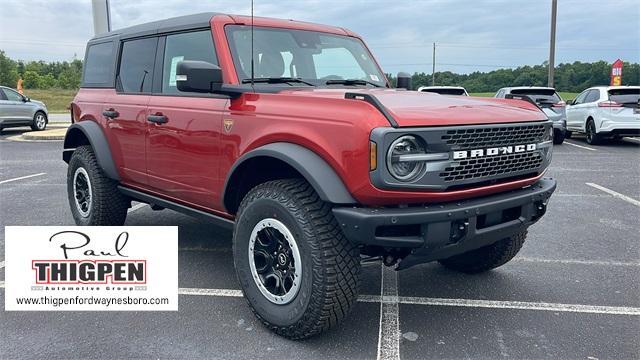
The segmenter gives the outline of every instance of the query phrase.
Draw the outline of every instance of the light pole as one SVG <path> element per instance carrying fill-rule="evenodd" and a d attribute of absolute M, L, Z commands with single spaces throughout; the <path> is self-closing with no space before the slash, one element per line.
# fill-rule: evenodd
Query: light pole
<path fill-rule="evenodd" d="M 435 86 L 435 73 L 436 49 L 436 44 L 434 41 L 433 45 L 433 49 L 432 66 L 432 86 Z"/>
<path fill-rule="evenodd" d="M 557 6 L 557 0 L 552 0 L 551 24 L 550 35 L 550 49 L 548 65 L 549 66 L 548 71 L 548 86 L 553 88 L 554 84 L 554 77 L 555 55 L 556 26 Z"/>
<path fill-rule="evenodd" d="M 92 9 L 93 17 L 94 33 L 95 35 L 111 31 L 111 27 L 110 8 L 109 0 L 92 0 Z"/>

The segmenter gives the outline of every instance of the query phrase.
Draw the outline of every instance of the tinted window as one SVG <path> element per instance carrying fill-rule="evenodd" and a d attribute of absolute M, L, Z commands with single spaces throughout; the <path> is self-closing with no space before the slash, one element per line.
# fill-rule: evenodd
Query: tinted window
<path fill-rule="evenodd" d="M 429 92 L 436 93 L 444 95 L 466 95 L 464 90 L 462 89 L 442 88 L 438 89 L 424 89 L 420 91 L 423 92 Z"/>
<path fill-rule="evenodd" d="M 203 31 L 170 35 L 166 37 L 166 41 L 164 59 L 162 89 L 162 93 L 180 93 L 176 86 L 176 67 L 178 62 L 185 60 L 194 60 L 205 61 L 214 64 L 218 64 L 212 38 L 211 31 Z"/>
<path fill-rule="evenodd" d="M 7 98 L 8 101 L 23 101 L 23 97 L 18 93 L 14 91 L 6 89 L 2 89 L 2 90 Z"/>
<path fill-rule="evenodd" d="M 103 43 L 90 45 L 88 46 L 84 68 L 84 72 L 83 85 L 112 85 L 113 83 L 112 79 L 113 67 L 114 43 L 112 42 Z"/>
<path fill-rule="evenodd" d="M 119 81 L 119 91 L 137 93 L 142 92 L 144 93 L 151 92 L 152 86 L 153 71 L 157 42 L 157 38 L 146 38 L 142 39 L 129 41 L 123 43 L 118 79 Z"/>
<path fill-rule="evenodd" d="M 513 94 L 523 95 L 527 95 L 532 98 L 538 103 L 550 103 L 555 104 L 561 101 L 561 99 L 554 89 L 515 89 L 510 92 Z"/>
<path fill-rule="evenodd" d="M 597 101 L 599 98 L 600 94 L 599 90 L 595 89 L 593 91 L 592 89 L 586 97 L 586 98 L 584 102 L 586 103 L 589 103 Z"/>
<path fill-rule="evenodd" d="M 585 102 L 585 99 L 587 95 L 590 91 L 585 91 L 578 95 L 579 96 L 575 99 L 575 103 L 573 104 L 581 104 Z"/>
<path fill-rule="evenodd" d="M 608 91 L 609 100 L 614 101 L 621 104 L 627 104 L 631 103 L 636 104 L 640 101 L 640 88 L 630 88 L 628 89 L 612 89 Z"/>

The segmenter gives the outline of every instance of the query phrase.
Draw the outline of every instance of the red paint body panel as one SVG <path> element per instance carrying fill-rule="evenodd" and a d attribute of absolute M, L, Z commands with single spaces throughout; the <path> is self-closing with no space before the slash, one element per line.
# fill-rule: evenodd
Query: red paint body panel
<path fill-rule="evenodd" d="M 82 88 L 73 101 L 74 116 L 80 121 L 95 121 L 101 125 L 107 138 L 123 184 L 204 210 L 231 217 L 224 213 L 221 196 L 230 169 L 242 155 L 260 146 L 276 142 L 294 143 L 310 149 L 324 159 L 340 177 L 353 197 L 362 204 L 371 206 L 460 200 L 518 188 L 531 184 L 540 177 L 457 191 L 442 192 L 414 191 L 389 191 L 375 188 L 369 180 L 369 137 L 373 128 L 391 126 L 379 111 L 365 101 L 344 99 L 345 92 L 367 92 L 375 95 L 402 127 L 418 127 L 521 122 L 545 120 L 545 116 L 538 108 L 524 101 L 441 96 L 435 94 L 387 89 L 320 89 L 288 90 L 277 93 L 246 93 L 235 99 L 158 95 L 118 95 L 114 89 L 90 89 Z M 218 15 L 210 19 L 217 54 L 225 83 L 239 84 L 223 28 L 229 24 L 250 24 L 250 17 Z M 320 31 L 357 37 L 353 32 L 339 28 L 293 21 L 255 18 L 254 25 Z M 168 122 L 159 126 L 146 120 L 148 114 L 161 114 L 167 116 Z M 107 120 L 101 112 L 113 108 L 121 114 L 117 119 Z M 225 131 L 223 120 L 233 120 L 232 129 Z"/>

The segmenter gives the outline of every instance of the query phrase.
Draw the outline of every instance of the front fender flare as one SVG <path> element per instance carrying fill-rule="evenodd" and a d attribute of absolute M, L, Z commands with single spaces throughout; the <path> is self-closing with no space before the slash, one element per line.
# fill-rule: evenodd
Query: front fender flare
<path fill-rule="evenodd" d="M 344 183 L 331 166 L 322 158 L 312 151 L 302 146 L 291 143 L 279 142 L 265 145 L 250 151 L 241 156 L 234 164 L 231 168 L 225 181 L 224 189 L 222 195 L 223 202 L 226 202 L 226 193 L 235 172 L 245 161 L 257 157 L 269 157 L 277 159 L 286 163 L 292 167 L 302 175 L 312 186 L 318 194 L 320 198 L 324 201 L 336 204 L 354 204 L 358 202 L 352 197 Z"/>
<path fill-rule="evenodd" d="M 87 120 L 76 123 L 70 126 L 66 133 L 64 141 L 63 160 L 68 163 L 74 150 L 81 144 L 80 139 L 82 133 L 89 142 L 97 159 L 98 164 L 104 172 L 106 176 L 114 180 L 119 181 L 120 177 L 114 162 L 108 141 L 101 127 L 96 122 Z"/>

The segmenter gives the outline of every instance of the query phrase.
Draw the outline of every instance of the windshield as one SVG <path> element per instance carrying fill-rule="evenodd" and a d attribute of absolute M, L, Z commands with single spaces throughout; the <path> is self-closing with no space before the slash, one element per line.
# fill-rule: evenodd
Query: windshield
<path fill-rule="evenodd" d="M 514 89 L 510 92 L 513 94 L 523 95 L 527 95 L 534 99 L 538 103 L 542 102 L 549 103 L 557 103 L 561 101 L 560 97 L 555 90 L 551 89 Z"/>
<path fill-rule="evenodd" d="M 628 89 L 612 89 L 608 91 L 609 96 L 609 100 L 622 104 L 626 104 L 630 103 L 637 104 L 640 99 L 640 88 L 630 88 Z"/>
<path fill-rule="evenodd" d="M 254 79 L 281 78 L 297 78 L 314 85 L 330 86 L 386 86 L 385 78 L 361 41 L 355 38 L 319 32 L 277 28 L 254 27 Z M 242 82 L 251 78 L 251 27 L 242 25 L 229 25 L 225 28 L 238 78 Z M 341 82 L 337 80 L 360 80 L 362 81 Z M 304 85 L 304 83 L 296 82 L 291 85 Z"/>
<path fill-rule="evenodd" d="M 443 95 L 466 95 L 465 91 L 464 89 L 448 88 L 433 88 L 429 89 L 422 89 L 421 92 L 428 92 L 437 93 Z"/>

